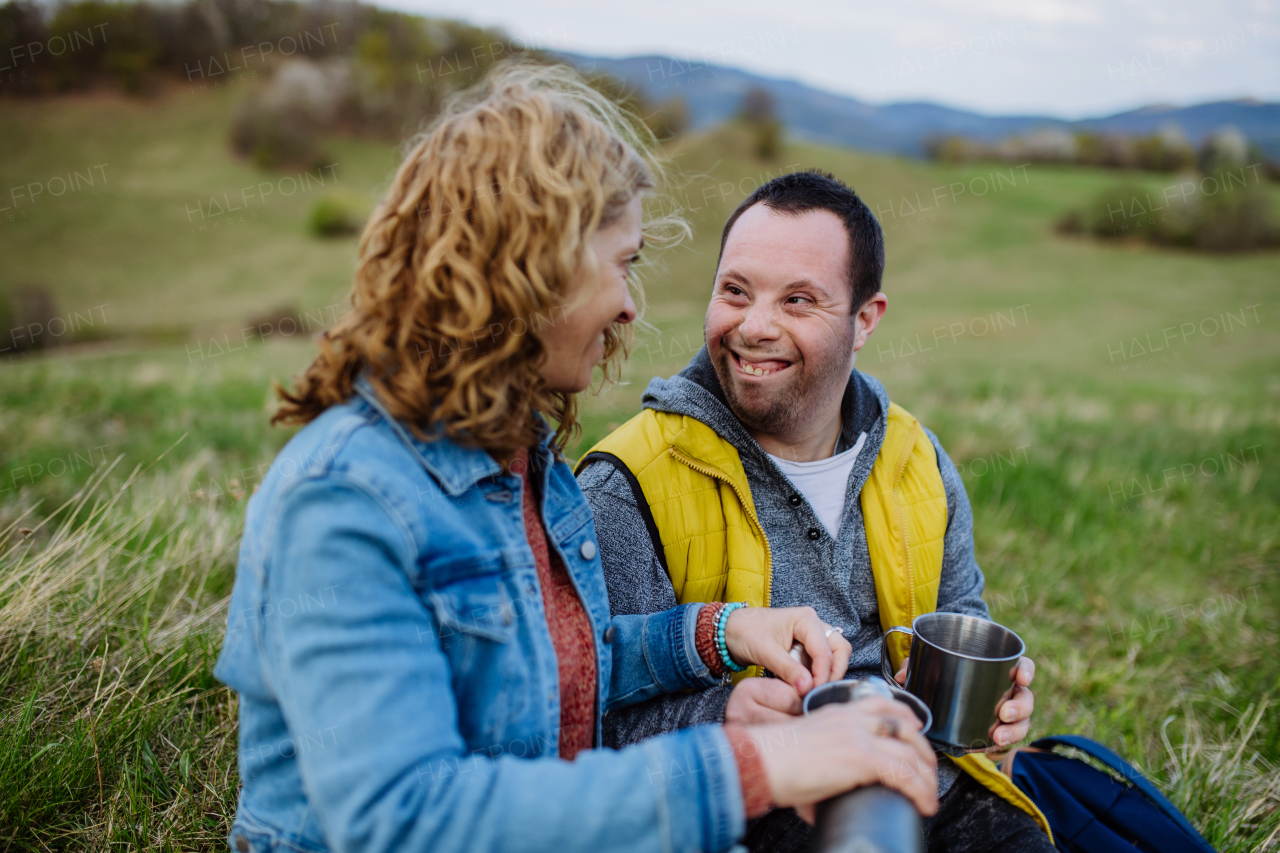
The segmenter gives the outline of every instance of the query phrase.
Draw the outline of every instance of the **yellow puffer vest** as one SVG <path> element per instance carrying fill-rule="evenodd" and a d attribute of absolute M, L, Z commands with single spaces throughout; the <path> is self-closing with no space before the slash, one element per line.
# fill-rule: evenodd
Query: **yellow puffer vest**
<path fill-rule="evenodd" d="M 627 466 L 643 493 L 678 602 L 744 601 L 754 606 L 770 605 L 772 555 L 758 518 L 737 448 L 693 417 L 645 409 L 591 449 L 579 464 L 579 469 L 594 454 L 609 454 Z M 936 609 L 947 519 L 946 497 L 933 446 L 917 420 L 898 405 L 890 403 L 886 436 L 860 497 L 883 630 L 896 625 L 910 626 L 916 616 Z M 1052 837 L 1047 821 L 1032 801 L 984 755 L 972 754 L 954 760 L 959 766 L 990 790 L 1026 812 Z M 895 633 L 889 646 L 895 669 L 909 649 L 909 638 Z M 754 666 L 734 680 L 761 673 Z"/>

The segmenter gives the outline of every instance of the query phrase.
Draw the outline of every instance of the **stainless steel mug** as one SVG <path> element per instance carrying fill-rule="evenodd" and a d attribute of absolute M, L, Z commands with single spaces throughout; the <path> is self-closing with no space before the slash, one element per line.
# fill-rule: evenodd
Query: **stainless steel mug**
<path fill-rule="evenodd" d="M 994 748 L 993 733 L 999 722 L 995 710 L 1012 685 L 1011 678 L 1016 663 L 1025 651 L 1025 644 L 1012 630 L 991 621 L 963 614 L 933 612 L 916 617 L 910 628 L 895 626 L 884 633 L 881 645 L 882 675 L 896 687 L 888 652 L 888 636 L 896 631 L 912 636 L 905 690 L 925 703 L 932 714 L 932 723 L 926 732 L 927 737 L 951 755 Z"/>
<path fill-rule="evenodd" d="M 923 853 L 924 847 L 921 819 L 914 806 L 903 794 L 878 784 L 862 787 L 819 803 L 816 808 L 813 853 Z M 803 707 L 805 715 L 826 704 L 847 702 L 878 695 L 904 702 L 914 711 L 926 730 L 931 722 L 928 708 L 917 698 L 894 686 L 887 686 L 873 678 L 830 682 L 814 689 L 806 696 Z"/>

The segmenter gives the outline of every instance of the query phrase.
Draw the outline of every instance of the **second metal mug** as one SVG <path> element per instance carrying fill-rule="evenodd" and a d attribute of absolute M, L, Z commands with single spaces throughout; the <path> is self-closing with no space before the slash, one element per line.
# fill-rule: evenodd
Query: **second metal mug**
<path fill-rule="evenodd" d="M 1011 675 L 1018 660 L 1025 652 L 1025 644 L 1013 631 L 989 620 L 962 614 L 935 612 L 917 616 L 910 628 L 895 626 L 886 631 L 881 642 L 882 676 L 896 687 L 888 652 L 888 638 L 894 631 L 912 636 L 905 690 L 922 700 L 932 714 L 932 724 L 926 732 L 928 738 L 952 753 L 989 749 L 995 746 L 992 736 L 998 721 L 996 709 L 1011 686 Z"/>

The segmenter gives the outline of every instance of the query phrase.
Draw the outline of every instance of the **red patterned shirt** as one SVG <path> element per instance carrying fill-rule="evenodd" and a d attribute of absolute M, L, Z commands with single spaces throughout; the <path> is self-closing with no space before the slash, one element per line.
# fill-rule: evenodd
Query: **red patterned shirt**
<path fill-rule="evenodd" d="M 529 471 L 527 451 L 521 447 L 512 463 L 512 471 L 524 478 L 523 515 L 527 538 L 533 551 L 545 610 L 558 665 L 561 712 L 559 742 L 559 756 L 572 761 L 580 751 L 590 749 L 594 744 L 596 691 L 598 682 L 594 641 L 591 624 L 567 570 L 556 551 L 549 548 L 541 515 L 534 480 Z"/>

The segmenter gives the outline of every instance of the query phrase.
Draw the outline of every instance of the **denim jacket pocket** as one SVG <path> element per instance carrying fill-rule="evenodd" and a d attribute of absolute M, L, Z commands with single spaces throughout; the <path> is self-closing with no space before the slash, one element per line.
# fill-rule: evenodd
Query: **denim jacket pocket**
<path fill-rule="evenodd" d="M 506 644 L 515 638 L 517 629 L 515 608 L 503 578 L 500 558 L 474 555 L 433 565 L 428 570 L 428 599 L 438 618 L 442 639 L 458 632 Z"/>

